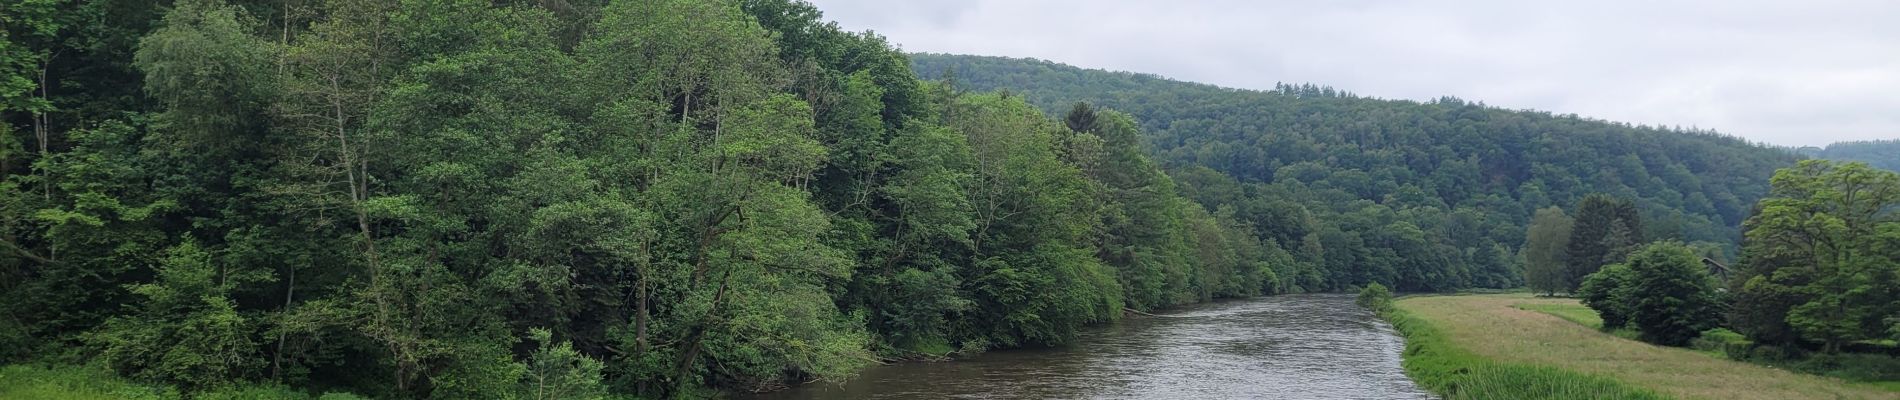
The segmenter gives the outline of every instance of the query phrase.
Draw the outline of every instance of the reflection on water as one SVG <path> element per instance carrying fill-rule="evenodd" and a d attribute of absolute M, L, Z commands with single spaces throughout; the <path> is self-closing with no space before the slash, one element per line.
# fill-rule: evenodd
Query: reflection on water
<path fill-rule="evenodd" d="M 980 399 L 1055 398 L 1165 398 L 1202 399 L 1249 398 L 1288 399 L 1431 399 L 1405 376 L 1399 364 L 1403 343 L 1388 325 L 1353 304 L 1349 295 L 1286 295 L 1192 306 L 1175 310 L 1162 317 L 1132 317 L 1114 325 L 1088 330 L 1069 346 L 1051 349 L 993 351 L 976 357 L 941 363 L 901 363 L 865 369 L 860 377 L 843 385 L 817 383 L 752 397 L 759 399 L 959 398 Z"/>

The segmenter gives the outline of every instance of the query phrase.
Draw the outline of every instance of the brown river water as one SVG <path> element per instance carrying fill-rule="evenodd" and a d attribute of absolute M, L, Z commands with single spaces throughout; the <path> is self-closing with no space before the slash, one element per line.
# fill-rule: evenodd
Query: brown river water
<path fill-rule="evenodd" d="M 845 384 L 815 383 L 744 398 L 772 400 L 813 399 L 1434 399 L 1405 376 L 1399 362 L 1404 342 L 1389 325 L 1353 304 L 1353 296 L 1336 294 L 1280 295 L 1175 308 L 1157 316 L 1131 316 L 1115 324 L 1085 330 L 1072 344 L 1055 348 L 994 351 L 954 361 L 898 363 L 872 367 Z"/>

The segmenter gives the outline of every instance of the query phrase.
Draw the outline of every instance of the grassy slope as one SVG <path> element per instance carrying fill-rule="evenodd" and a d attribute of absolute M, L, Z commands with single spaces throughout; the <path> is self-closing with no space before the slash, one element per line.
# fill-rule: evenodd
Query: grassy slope
<path fill-rule="evenodd" d="M 1402 309 L 1387 311 L 1384 315 L 1407 339 L 1404 362 L 1405 371 L 1421 386 L 1449 400 L 1484 399 L 1543 400 L 1594 399 L 1662 399 L 1666 397 L 1604 377 L 1586 375 L 1547 366 L 1502 363 L 1475 354 L 1451 343 L 1451 339 L 1437 326 Z"/>
<path fill-rule="evenodd" d="M 1849 363 L 1848 370 L 1835 366 L 1804 365 L 1801 361 L 1790 364 L 1781 364 L 1750 361 L 1752 363 L 1780 369 L 1786 369 L 1816 375 L 1838 378 L 1853 382 L 1865 383 L 1896 392 L 1900 392 L 1900 380 L 1889 380 L 1892 373 L 1873 371 L 1882 368 L 1890 368 L 1895 364 L 1879 355 L 1869 354 L 1848 354 L 1837 361 Z M 1542 301 L 1534 303 L 1521 303 L 1513 306 L 1517 308 L 1547 313 L 1600 331 L 1603 322 L 1596 312 L 1579 303 L 1573 302 L 1551 302 Z M 1627 339 L 1636 340 L 1636 332 L 1628 329 L 1621 329 L 1611 334 Z M 1730 359 L 1719 350 L 1699 349 L 1695 352 L 1719 358 Z M 1875 361 L 1853 364 L 1854 361 L 1863 361 L 1871 359 Z M 1900 397 L 1900 393 L 1895 393 L 1895 397 Z"/>
<path fill-rule="evenodd" d="M 1490 360 L 1551 367 L 1605 377 L 1679 398 L 1735 400 L 1764 399 L 1900 399 L 1899 395 L 1873 386 L 1801 374 L 1717 358 L 1685 349 L 1655 346 L 1612 336 L 1549 314 L 1517 308 L 1512 306 L 1560 310 L 1575 299 L 1538 299 L 1525 294 L 1413 297 L 1398 301 L 1398 308 L 1441 329 L 1449 345 Z"/>

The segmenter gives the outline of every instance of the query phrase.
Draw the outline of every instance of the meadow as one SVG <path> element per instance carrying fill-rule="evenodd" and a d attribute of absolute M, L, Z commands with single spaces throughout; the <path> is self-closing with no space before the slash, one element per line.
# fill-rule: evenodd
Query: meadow
<path fill-rule="evenodd" d="M 1389 319 L 1407 336 L 1406 369 L 1419 383 L 1450 398 L 1663 398 L 1743 400 L 1762 399 L 1893 399 L 1900 395 L 1879 386 L 1804 374 L 1715 357 L 1689 349 L 1658 346 L 1623 338 L 1585 326 L 1594 316 L 1573 309 L 1576 299 L 1539 298 L 1521 294 L 1499 294 L 1407 297 L 1399 300 Z M 1476 390 L 1509 390 L 1513 386 L 1528 386 L 1519 393 L 1485 392 L 1481 395 L 1466 395 Z M 1566 390 L 1547 395 L 1538 391 L 1548 387 Z M 1457 374 L 1462 367 L 1471 373 Z"/>

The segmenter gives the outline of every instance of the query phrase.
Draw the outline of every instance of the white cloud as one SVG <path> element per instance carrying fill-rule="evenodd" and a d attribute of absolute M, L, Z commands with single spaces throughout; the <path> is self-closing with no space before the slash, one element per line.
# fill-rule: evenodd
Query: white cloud
<path fill-rule="evenodd" d="M 1422 100 L 1451 95 L 1508 108 L 1531 108 L 1641 124 L 1711 128 L 1750 139 L 1785 145 L 1820 145 L 1835 141 L 1900 137 L 1900 22 L 1900 3 L 1881 1 L 1665 1 L 1611 0 L 1591 2 L 1457 1 L 1156 1 L 1134 0 L 1054 1 L 1022 0 L 812 0 L 831 18 L 850 30 L 874 30 L 910 51 L 1042 58 L 1084 67 L 1142 72 L 1232 87 L 1269 88 L 1276 82 L 1312 82 L 1373 96 Z"/>

